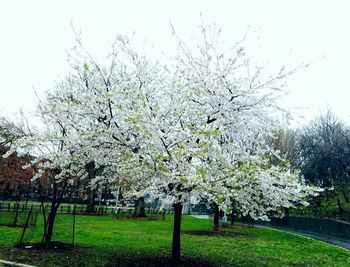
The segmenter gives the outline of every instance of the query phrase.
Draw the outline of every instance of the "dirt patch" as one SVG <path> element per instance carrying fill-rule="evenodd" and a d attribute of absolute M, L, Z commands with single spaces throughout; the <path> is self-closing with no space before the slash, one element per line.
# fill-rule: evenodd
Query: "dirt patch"
<path fill-rule="evenodd" d="M 228 224 L 224 224 L 220 226 L 223 228 L 234 229 L 251 228 L 254 228 L 254 226 L 246 225 L 242 225 L 244 224 L 240 225 L 237 225 L 233 224 L 235 225 Z"/>
<path fill-rule="evenodd" d="M 139 258 L 124 258 L 118 259 L 114 262 L 107 265 L 104 267 L 118 267 L 142 267 L 176 267 L 174 266 L 181 267 L 190 267 L 194 266 L 199 267 L 213 267 L 214 265 L 199 259 L 196 259 L 183 257 L 181 262 L 179 265 L 175 265 L 168 259 L 170 258 L 162 257 L 141 257 Z"/>
<path fill-rule="evenodd" d="M 149 221 L 159 221 L 164 219 L 161 217 L 140 217 L 124 216 L 116 216 L 118 217 L 114 217 L 114 219 L 127 220 L 132 220 Z"/>
<path fill-rule="evenodd" d="M 73 245 L 54 241 L 56 242 L 44 243 L 34 243 L 17 245 L 14 247 L 27 250 L 47 250 L 64 251 L 73 249 Z"/>
<path fill-rule="evenodd" d="M 132 267 L 153 267 L 157 266 L 164 267 L 175 267 L 170 261 L 169 255 L 161 255 L 153 257 L 149 255 L 139 255 L 137 252 L 124 254 L 121 255 L 112 251 L 107 251 L 92 247 L 87 247 L 75 246 L 74 248 L 66 250 L 52 249 L 28 249 L 16 248 L 11 246 L 0 247 L 0 258 L 5 259 L 10 261 L 23 262 L 37 266 L 80 266 L 123 267 L 131 266 Z M 182 257 L 182 261 L 178 267 L 188 267 L 192 266 L 201 267 L 212 267 L 217 265 L 195 257 L 185 256 Z"/>
<path fill-rule="evenodd" d="M 230 230 L 220 229 L 219 231 L 211 230 L 192 230 L 182 231 L 183 234 L 196 235 L 214 236 L 233 237 L 248 236 L 252 236 L 252 234 L 236 230 Z"/>

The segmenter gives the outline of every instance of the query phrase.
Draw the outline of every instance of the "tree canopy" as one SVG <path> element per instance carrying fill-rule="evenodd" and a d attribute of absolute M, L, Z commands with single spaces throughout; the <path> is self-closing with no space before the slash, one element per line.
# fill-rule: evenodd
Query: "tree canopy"
<path fill-rule="evenodd" d="M 32 164 L 39 163 L 38 177 L 47 170 L 53 171 L 55 184 L 60 185 L 74 184 L 74 179 L 82 179 L 88 175 L 86 166 L 91 163 L 100 172 L 91 181 L 91 187 L 101 179 L 106 179 L 123 188 L 125 194 L 139 196 L 146 193 L 174 204 L 181 215 L 182 204 L 189 201 L 195 203 L 204 198 L 224 209 L 229 209 L 232 198 L 236 200 L 242 212 L 256 219 L 266 219 L 268 214 L 296 204 L 308 204 L 304 201 L 307 196 L 316 194 L 318 189 L 305 184 L 299 175 L 285 166 L 274 165 L 268 160 L 274 151 L 266 140 L 273 135 L 276 124 L 276 113 L 281 112 L 276 101 L 284 93 L 283 89 L 287 78 L 295 72 L 296 68 L 281 67 L 276 73 L 267 74 L 263 68 L 255 64 L 247 51 L 244 39 L 231 46 L 224 46 L 219 32 L 213 27 L 200 27 L 202 39 L 193 50 L 179 38 L 173 29 L 173 34 L 178 46 L 178 55 L 164 62 L 154 61 L 135 51 L 127 37 L 118 35 L 113 45 L 108 64 L 98 63 L 83 46 L 81 39 L 77 37 L 77 47 L 70 52 L 69 59 L 72 70 L 38 105 L 38 115 L 46 126 L 35 135 L 27 136 L 14 141 L 10 152 L 32 152 L 36 157 Z M 178 259 L 179 248 L 173 256 Z"/>

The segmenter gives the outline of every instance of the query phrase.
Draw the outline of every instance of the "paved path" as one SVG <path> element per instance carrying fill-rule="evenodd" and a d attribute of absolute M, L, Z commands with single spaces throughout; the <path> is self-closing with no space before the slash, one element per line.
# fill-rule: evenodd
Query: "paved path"
<path fill-rule="evenodd" d="M 350 239 L 334 236 L 316 232 L 311 232 L 298 229 L 294 229 L 290 228 L 276 226 L 272 226 L 267 228 L 272 228 L 278 230 L 287 232 L 303 236 L 322 241 L 331 244 L 350 250 Z"/>
<path fill-rule="evenodd" d="M 263 226 L 257 225 L 255 224 L 254 226 L 270 228 L 281 231 L 283 231 L 302 236 L 314 239 L 325 242 L 331 244 L 350 250 L 350 239 L 343 238 L 335 236 L 324 234 L 322 233 L 305 231 L 298 229 L 294 229 L 285 227 L 273 226 Z M 193 217 L 201 219 L 209 219 L 209 215 L 190 215 Z"/>
<path fill-rule="evenodd" d="M 209 219 L 209 215 L 192 215 L 190 216 L 196 218 L 201 219 Z"/>
<path fill-rule="evenodd" d="M 29 265 L 18 263 L 2 260 L 0 258 L 0 267 L 34 267 L 36 266 Z"/>

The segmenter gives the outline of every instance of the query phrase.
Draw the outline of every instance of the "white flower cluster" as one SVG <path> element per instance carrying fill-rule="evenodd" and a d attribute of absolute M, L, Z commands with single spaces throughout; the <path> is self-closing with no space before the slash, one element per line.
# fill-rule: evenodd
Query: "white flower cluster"
<path fill-rule="evenodd" d="M 121 187 L 126 195 L 141 195 L 147 193 L 155 197 L 162 197 L 173 203 L 190 201 L 197 202 L 204 199 L 218 204 L 224 209 L 230 209 L 228 204 L 233 198 L 243 214 L 262 219 L 271 212 L 290 207 L 297 203 L 304 204 L 307 197 L 316 193 L 319 189 L 303 185 L 298 174 L 278 166 L 271 166 L 264 157 L 270 153 L 265 141 L 272 133 L 276 119 L 271 115 L 280 112 L 275 100 L 284 93 L 282 89 L 286 79 L 293 71 L 283 69 L 272 76 L 263 75 L 261 68 L 250 65 L 242 40 L 223 53 L 218 45 L 221 41 L 214 38 L 215 32 L 208 33 L 203 29 L 203 42 L 195 51 L 191 50 L 174 34 L 179 46 L 179 53 L 168 66 L 155 63 L 132 50 L 129 40 L 121 36 L 117 37 L 108 67 L 95 61 L 77 38 L 77 49 L 72 51 L 69 59 L 74 70 L 39 104 L 38 113 L 45 125 L 41 132 L 34 136 L 21 139 L 14 144 L 15 149 L 34 152 L 37 162 L 41 162 L 42 169 L 56 170 L 56 181 L 81 179 L 87 176 L 86 167 L 89 162 L 94 162 L 94 168 L 100 172 L 90 184 L 94 185 L 105 178 L 111 186 Z"/>

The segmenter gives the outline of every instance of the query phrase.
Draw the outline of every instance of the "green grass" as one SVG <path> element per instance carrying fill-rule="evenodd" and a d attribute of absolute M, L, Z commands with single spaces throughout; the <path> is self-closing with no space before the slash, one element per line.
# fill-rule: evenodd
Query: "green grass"
<path fill-rule="evenodd" d="M 169 257 L 171 250 L 172 216 L 166 214 L 166 220 L 152 221 L 124 220 L 115 219 L 110 216 L 81 216 L 76 216 L 76 236 L 74 249 L 65 251 L 55 250 L 27 250 L 12 247 L 19 239 L 21 228 L 0 227 L 0 258 L 40 266 L 111 266 L 126 262 L 139 262 L 139 266 L 146 266 L 144 258 L 152 258 L 162 262 Z M 182 234 L 182 254 L 185 262 L 198 261 L 216 266 L 350 266 L 350 252 L 340 248 L 317 241 L 286 233 L 264 228 L 243 228 L 234 230 L 237 234 L 231 237 Z M 68 243 L 71 242 L 72 216 L 60 214 L 57 218 L 54 240 Z M 182 230 L 211 230 L 211 221 L 196 219 L 189 216 L 183 216 Z M 39 217 L 37 228 L 34 232 L 33 238 L 34 242 L 41 240 L 41 218 Z M 120 266 L 130 266 L 126 264 Z"/>

